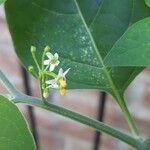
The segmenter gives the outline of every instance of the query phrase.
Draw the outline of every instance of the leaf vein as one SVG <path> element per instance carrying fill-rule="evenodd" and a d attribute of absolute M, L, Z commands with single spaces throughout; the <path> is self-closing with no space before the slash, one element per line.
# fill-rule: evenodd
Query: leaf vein
<path fill-rule="evenodd" d="M 68 15 L 68 16 L 72 15 L 76 15 L 76 13 L 62 13 L 55 11 L 42 7 L 39 5 L 34 1 L 31 3 L 34 7 L 35 6 L 41 9 L 42 10 L 52 14 L 54 14 L 58 16 L 59 14 L 59 16 L 62 15 Z"/>

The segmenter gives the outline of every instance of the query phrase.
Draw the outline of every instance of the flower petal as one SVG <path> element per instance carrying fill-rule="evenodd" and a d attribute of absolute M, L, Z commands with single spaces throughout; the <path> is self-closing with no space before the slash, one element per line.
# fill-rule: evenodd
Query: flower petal
<path fill-rule="evenodd" d="M 65 78 L 65 75 L 69 72 L 70 68 L 68 68 L 63 74 Z"/>
<path fill-rule="evenodd" d="M 49 80 L 44 83 L 48 84 L 54 84 L 56 82 L 53 78 L 52 80 Z"/>
<path fill-rule="evenodd" d="M 59 88 L 59 86 L 56 82 L 48 86 L 49 87 L 57 89 Z"/>
<path fill-rule="evenodd" d="M 50 64 L 50 60 L 44 60 L 44 65 L 49 65 Z"/>
<path fill-rule="evenodd" d="M 55 65 L 58 66 L 60 62 L 58 59 Z"/>
<path fill-rule="evenodd" d="M 50 85 L 46 88 L 53 88 L 58 89 L 59 87 L 59 86 L 55 79 L 50 80 L 46 81 L 47 82 L 45 83 Z"/>
<path fill-rule="evenodd" d="M 54 85 L 50 85 L 46 88 L 51 88 L 58 89 L 59 88 L 58 84 L 52 84 Z"/>
<path fill-rule="evenodd" d="M 53 85 L 50 85 L 45 88 L 53 88 Z"/>
<path fill-rule="evenodd" d="M 63 70 L 64 69 L 60 68 L 58 73 L 58 77 L 62 77 L 63 75 Z"/>
<path fill-rule="evenodd" d="M 47 56 L 50 60 L 54 57 L 52 53 L 48 52 L 46 54 Z"/>
<path fill-rule="evenodd" d="M 58 61 L 59 56 L 57 52 L 56 54 L 55 52 L 54 56 Z"/>
<path fill-rule="evenodd" d="M 51 64 L 49 70 L 52 72 L 55 68 L 56 65 L 55 64 Z"/>
<path fill-rule="evenodd" d="M 52 88 L 58 89 L 59 87 L 59 85 L 58 84 L 54 84 L 53 83 Z"/>

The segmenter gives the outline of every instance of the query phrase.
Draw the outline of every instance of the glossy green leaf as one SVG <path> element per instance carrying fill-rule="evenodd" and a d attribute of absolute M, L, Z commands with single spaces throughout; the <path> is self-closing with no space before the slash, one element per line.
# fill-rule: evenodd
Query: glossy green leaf
<path fill-rule="evenodd" d="M 40 63 L 43 47 L 47 45 L 51 47 L 53 52 L 58 52 L 60 56 L 61 62 L 60 66 L 66 69 L 70 67 L 71 69 L 68 76 L 69 84 L 69 88 L 92 88 L 104 90 L 114 94 L 113 91 L 118 91 L 123 92 L 128 85 L 133 79 L 143 68 L 130 67 L 128 68 L 107 68 L 104 63 L 104 59 L 111 49 L 115 42 L 119 39 L 129 26 L 131 24 L 149 15 L 150 11 L 143 0 L 112 0 L 102 0 L 77 0 L 50 0 L 8 0 L 5 6 L 7 19 L 14 44 L 17 54 L 26 68 L 33 63 L 30 52 L 30 46 L 35 45 L 38 49 L 38 57 Z"/>
<path fill-rule="evenodd" d="M 0 5 L 6 1 L 7 0 L 0 0 Z"/>
<path fill-rule="evenodd" d="M 150 0 L 145 0 L 146 5 L 149 7 L 150 7 Z"/>
<path fill-rule="evenodd" d="M 150 66 L 150 18 L 146 18 L 136 23 L 128 29 L 118 42 L 116 43 L 110 52 L 107 56 L 105 60 L 105 63 L 109 66 Z M 111 61 L 110 59 L 111 57 Z"/>
<path fill-rule="evenodd" d="M 35 147 L 33 139 L 29 130 L 22 115 L 18 109 L 14 104 L 4 97 L 2 96 L 0 96 L 0 130 L 1 128 L 0 135 L 0 150 L 35 150 Z"/>

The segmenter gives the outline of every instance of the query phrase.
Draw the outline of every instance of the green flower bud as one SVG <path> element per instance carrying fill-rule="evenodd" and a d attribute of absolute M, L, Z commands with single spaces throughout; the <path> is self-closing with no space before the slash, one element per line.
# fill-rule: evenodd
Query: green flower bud
<path fill-rule="evenodd" d="M 36 47 L 32 46 L 31 47 L 31 53 L 35 53 L 36 51 Z"/>
<path fill-rule="evenodd" d="M 28 67 L 28 71 L 34 76 L 37 78 L 38 78 L 38 75 L 35 71 L 34 67 L 32 65 Z"/>
<path fill-rule="evenodd" d="M 33 66 L 29 66 L 28 69 L 28 70 L 31 74 L 34 70 L 34 67 Z"/>
<path fill-rule="evenodd" d="M 44 98 L 48 98 L 49 94 L 49 90 L 48 89 L 44 89 L 43 96 Z"/>
<path fill-rule="evenodd" d="M 50 51 L 50 47 L 48 46 L 47 45 L 44 49 L 45 54 L 46 53 Z"/>

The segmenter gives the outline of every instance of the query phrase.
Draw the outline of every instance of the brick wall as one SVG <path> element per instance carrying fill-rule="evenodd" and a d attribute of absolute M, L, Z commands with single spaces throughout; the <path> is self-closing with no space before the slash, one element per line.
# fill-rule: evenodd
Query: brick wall
<path fill-rule="evenodd" d="M 40 143 L 40 150 L 92 150 L 94 134 L 94 130 L 54 114 L 37 108 L 35 110 Z M 127 90 L 126 93 L 126 98 L 129 108 L 133 115 L 143 136 L 150 136 L 150 131 L 149 127 L 150 125 L 150 116 L 149 118 L 150 110 L 150 73 L 149 69 L 145 69 L 133 82 Z M 7 76 L 10 80 L 16 87 L 22 91 L 24 91 L 19 62 L 14 52 L 11 40 L 6 23 L 4 15 L 2 8 L 0 8 L 0 29 L 1 33 L 0 38 L 0 68 Z M 94 118 L 96 119 L 99 96 L 100 94 L 98 90 L 73 90 L 68 92 L 67 96 L 63 97 L 59 97 L 58 93 L 54 90 L 52 96 L 53 102 L 59 105 L 62 105 L 68 108 Z M 119 108 L 115 103 L 109 95 L 107 101 L 105 113 L 105 121 L 112 126 L 128 130 L 127 124 L 122 115 Z M 103 134 L 101 150 L 124 150 L 131 149 L 124 144 Z M 39 90 L 37 85 L 36 80 L 30 77 L 32 87 L 32 91 L 35 96 L 39 96 Z M 26 106 L 19 104 L 18 106 L 25 116 L 29 122 L 29 117 Z M 0 93 L 5 93 L 7 92 L 4 87 L 0 83 Z"/>

